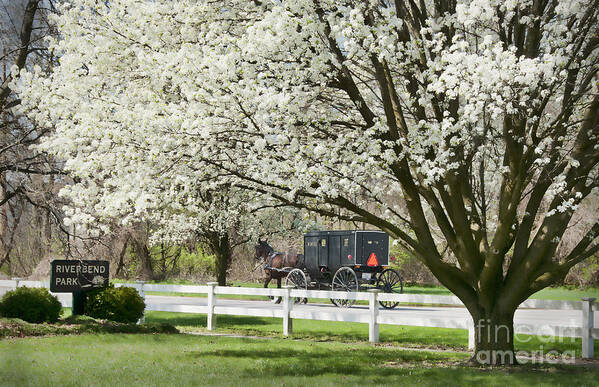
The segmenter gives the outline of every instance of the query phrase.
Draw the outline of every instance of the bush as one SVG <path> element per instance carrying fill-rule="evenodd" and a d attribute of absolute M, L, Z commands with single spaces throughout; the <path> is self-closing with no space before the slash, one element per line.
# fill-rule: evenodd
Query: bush
<path fill-rule="evenodd" d="M 20 287 L 15 290 L 7 292 L 0 301 L 0 316 L 11 318 L 18 318 L 31 323 L 56 322 L 61 314 L 62 306 L 57 297 L 51 295 L 47 289 L 43 288 L 36 288 Z"/>
<path fill-rule="evenodd" d="M 406 251 L 398 244 L 392 243 L 390 251 L 390 266 L 400 272 L 403 278 L 405 283 L 429 284 L 434 285 L 438 285 L 439 283 L 426 266 L 417 258 Z"/>
<path fill-rule="evenodd" d="M 84 309 L 86 315 L 96 318 L 125 323 L 131 323 L 135 322 L 141 318 L 145 308 L 145 304 L 142 298 L 134 288 L 124 287 L 115 288 L 112 284 L 107 287 L 91 291 L 87 295 Z"/>
<path fill-rule="evenodd" d="M 564 285 L 571 285 L 575 289 L 583 289 L 589 287 L 594 287 L 599 286 L 599 256 L 593 256 L 573 267 L 568 273 L 564 281 Z"/>
<path fill-rule="evenodd" d="M 199 276 L 203 276 L 208 275 L 212 276 L 216 274 L 216 260 L 214 255 L 205 254 L 197 245 L 195 248 L 190 250 L 184 246 L 182 249 L 178 261 L 181 275 L 187 278 L 196 278 Z"/>

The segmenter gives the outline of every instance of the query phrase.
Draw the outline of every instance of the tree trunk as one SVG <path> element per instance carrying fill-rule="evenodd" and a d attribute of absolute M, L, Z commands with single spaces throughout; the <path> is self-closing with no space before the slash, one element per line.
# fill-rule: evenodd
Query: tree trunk
<path fill-rule="evenodd" d="M 0 206 L 0 252 L 2 256 L 6 256 L 6 231 L 8 220 L 6 208 L 8 207 L 8 202 Z M 6 196 L 6 172 L 2 172 L 0 175 L 0 200 L 4 200 Z M 3 47 L 2 85 L 6 82 L 7 71 L 6 66 L 6 57 L 7 59 L 6 47 Z M 2 111 L 1 118 L 2 119 L 0 127 L 4 127 L 6 124 L 6 109 L 0 107 Z M 2 135 L 2 146 L 8 144 L 6 140 L 7 136 L 3 130 Z M 4 257 L 0 263 L 0 268 L 6 259 Z M 3 165 L 4 163 L 4 154 L 0 158 Z"/>
<path fill-rule="evenodd" d="M 517 364 L 514 349 L 514 325 L 513 321 L 514 311 L 507 313 L 487 313 L 480 311 L 473 314 L 475 337 L 475 350 L 471 362 L 478 364 L 489 365 L 512 365 Z"/>
<path fill-rule="evenodd" d="M 205 244 L 209 249 L 212 254 L 214 254 L 216 261 L 216 278 L 219 286 L 226 286 L 227 273 L 232 261 L 232 249 L 228 233 L 223 234 L 216 232 L 208 232 L 203 235 L 203 237 Z"/>
<path fill-rule="evenodd" d="M 217 281 L 219 286 L 226 286 L 227 272 L 230 266 L 232 258 L 231 256 L 232 252 L 230 246 L 228 235 L 221 235 L 219 238 L 218 248 L 214 253 L 216 257 L 216 273 Z"/>
<path fill-rule="evenodd" d="M 4 256 L 7 250 L 6 242 L 8 218 L 7 213 L 8 202 L 4 204 L 0 206 L 0 250 L 3 256 Z M 0 176 L 0 200 L 4 200 L 6 193 L 6 174 L 2 173 Z"/>
<path fill-rule="evenodd" d="M 127 250 L 127 247 L 130 239 L 130 235 L 128 234 L 127 234 L 123 243 L 123 245 L 121 251 L 119 255 L 119 258 L 116 270 L 114 276 L 117 277 L 122 274 L 124 267 L 124 258 L 126 254 Z"/>
<path fill-rule="evenodd" d="M 154 274 L 151 259 L 150 252 L 146 243 L 140 241 L 135 238 L 132 238 L 132 244 L 134 251 L 136 255 L 140 261 L 140 280 L 154 280 Z"/>

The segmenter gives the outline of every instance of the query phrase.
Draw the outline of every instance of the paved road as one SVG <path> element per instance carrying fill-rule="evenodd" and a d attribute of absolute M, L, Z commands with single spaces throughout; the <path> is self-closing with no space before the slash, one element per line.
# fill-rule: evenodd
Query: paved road
<path fill-rule="evenodd" d="M 582 312 L 578 310 L 518 309 L 515 315 L 515 324 L 528 324 L 540 327 L 548 325 L 568 327 L 581 326 L 582 318 Z M 387 316 L 394 316 L 394 320 L 403 321 L 415 320 L 421 318 L 456 319 L 465 319 L 469 317 L 469 313 L 465 308 L 457 307 L 413 307 L 401 306 L 391 310 L 380 309 L 380 315 Z M 187 297 L 165 296 L 146 295 L 146 302 L 153 304 L 207 305 L 207 299 L 198 297 Z M 231 306 L 248 307 L 260 309 L 282 308 L 268 301 L 255 301 L 239 300 L 217 299 L 216 306 Z M 300 310 L 323 311 L 335 311 L 340 309 L 330 304 L 309 304 L 305 305 L 294 305 L 294 309 Z M 356 305 L 344 311 L 348 313 L 364 314 L 368 313 L 368 306 L 362 305 Z M 595 327 L 599 329 L 599 312 L 595 312 Z"/>

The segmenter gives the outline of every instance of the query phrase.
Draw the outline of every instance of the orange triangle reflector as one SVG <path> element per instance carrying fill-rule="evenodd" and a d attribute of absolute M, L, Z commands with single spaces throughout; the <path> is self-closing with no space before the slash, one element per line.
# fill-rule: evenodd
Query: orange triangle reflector
<path fill-rule="evenodd" d="M 378 266 L 379 264 L 378 260 L 374 252 L 372 252 L 367 261 L 367 266 L 371 267 Z"/>

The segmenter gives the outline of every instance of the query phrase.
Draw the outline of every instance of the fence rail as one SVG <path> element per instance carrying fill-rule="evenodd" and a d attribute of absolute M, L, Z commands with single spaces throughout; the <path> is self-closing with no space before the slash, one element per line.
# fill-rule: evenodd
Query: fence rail
<path fill-rule="evenodd" d="M 203 314 L 207 314 L 207 329 L 212 330 L 216 327 L 216 315 L 238 315 L 283 318 L 283 335 L 292 335 L 293 319 L 300 319 L 353 322 L 369 324 L 369 342 L 379 342 L 379 324 L 465 329 L 469 332 L 468 349 L 475 348 L 475 326 L 471 318 L 405 317 L 399 319 L 395 316 L 379 314 L 378 301 L 386 301 L 417 304 L 437 304 L 463 307 L 463 303 L 455 296 L 447 296 L 380 293 L 379 289 L 372 289 L 367 292 L 348 292 L 316 290 L 301 290 L 285 287 L 281 289 L 263 288 L 221 287 L 212 282 L 202 286 L 188 285 L 165 285 L 149 284 L 139 281 L 135 283 L 116 283 L 116 287 L 125 286 L 136 288 L 144 300 L 146 291 L 198 294 L 207 294 L 207 305 L 166 304 L 147 303 L 145 310 Z M 544 325 L 542 333 L 537 333 L 538 326 L 531 324 L 514 324 L 514 332 L 520 334 L 538 334 L 546 336 L 582 337 L 582 358 L 594 358 L 594 339 L 599 339 L 599 329 L 594 328 L 594 311 L 599 310 L 594 298 L 584 298 L 580 301 L 538 300 L 530 299 L 522 303 L 518 309 L 582 310 L 580 325 L 574 326 Z M 335 310 L 321 311 L 293 308 L 294 298 L 326 298 L 368 301 L 368 313 L 359 313 L 341 308 Z M 244 295 L 282 297 L 282 305 L 274 305 L 269 309 L 240 306 L 232 306 L 216 305 L 217 295 Z M 49 288 L 49 281 L 27 281 L 19 279 L 0 280 L 0 297 L 3 293 L 3 289 L 13 289 L 20 286 Z M 67 307 L 72 306 L 72 298 L 70 294 L 61 293 L 56 294 L 63 305 Z"/>

